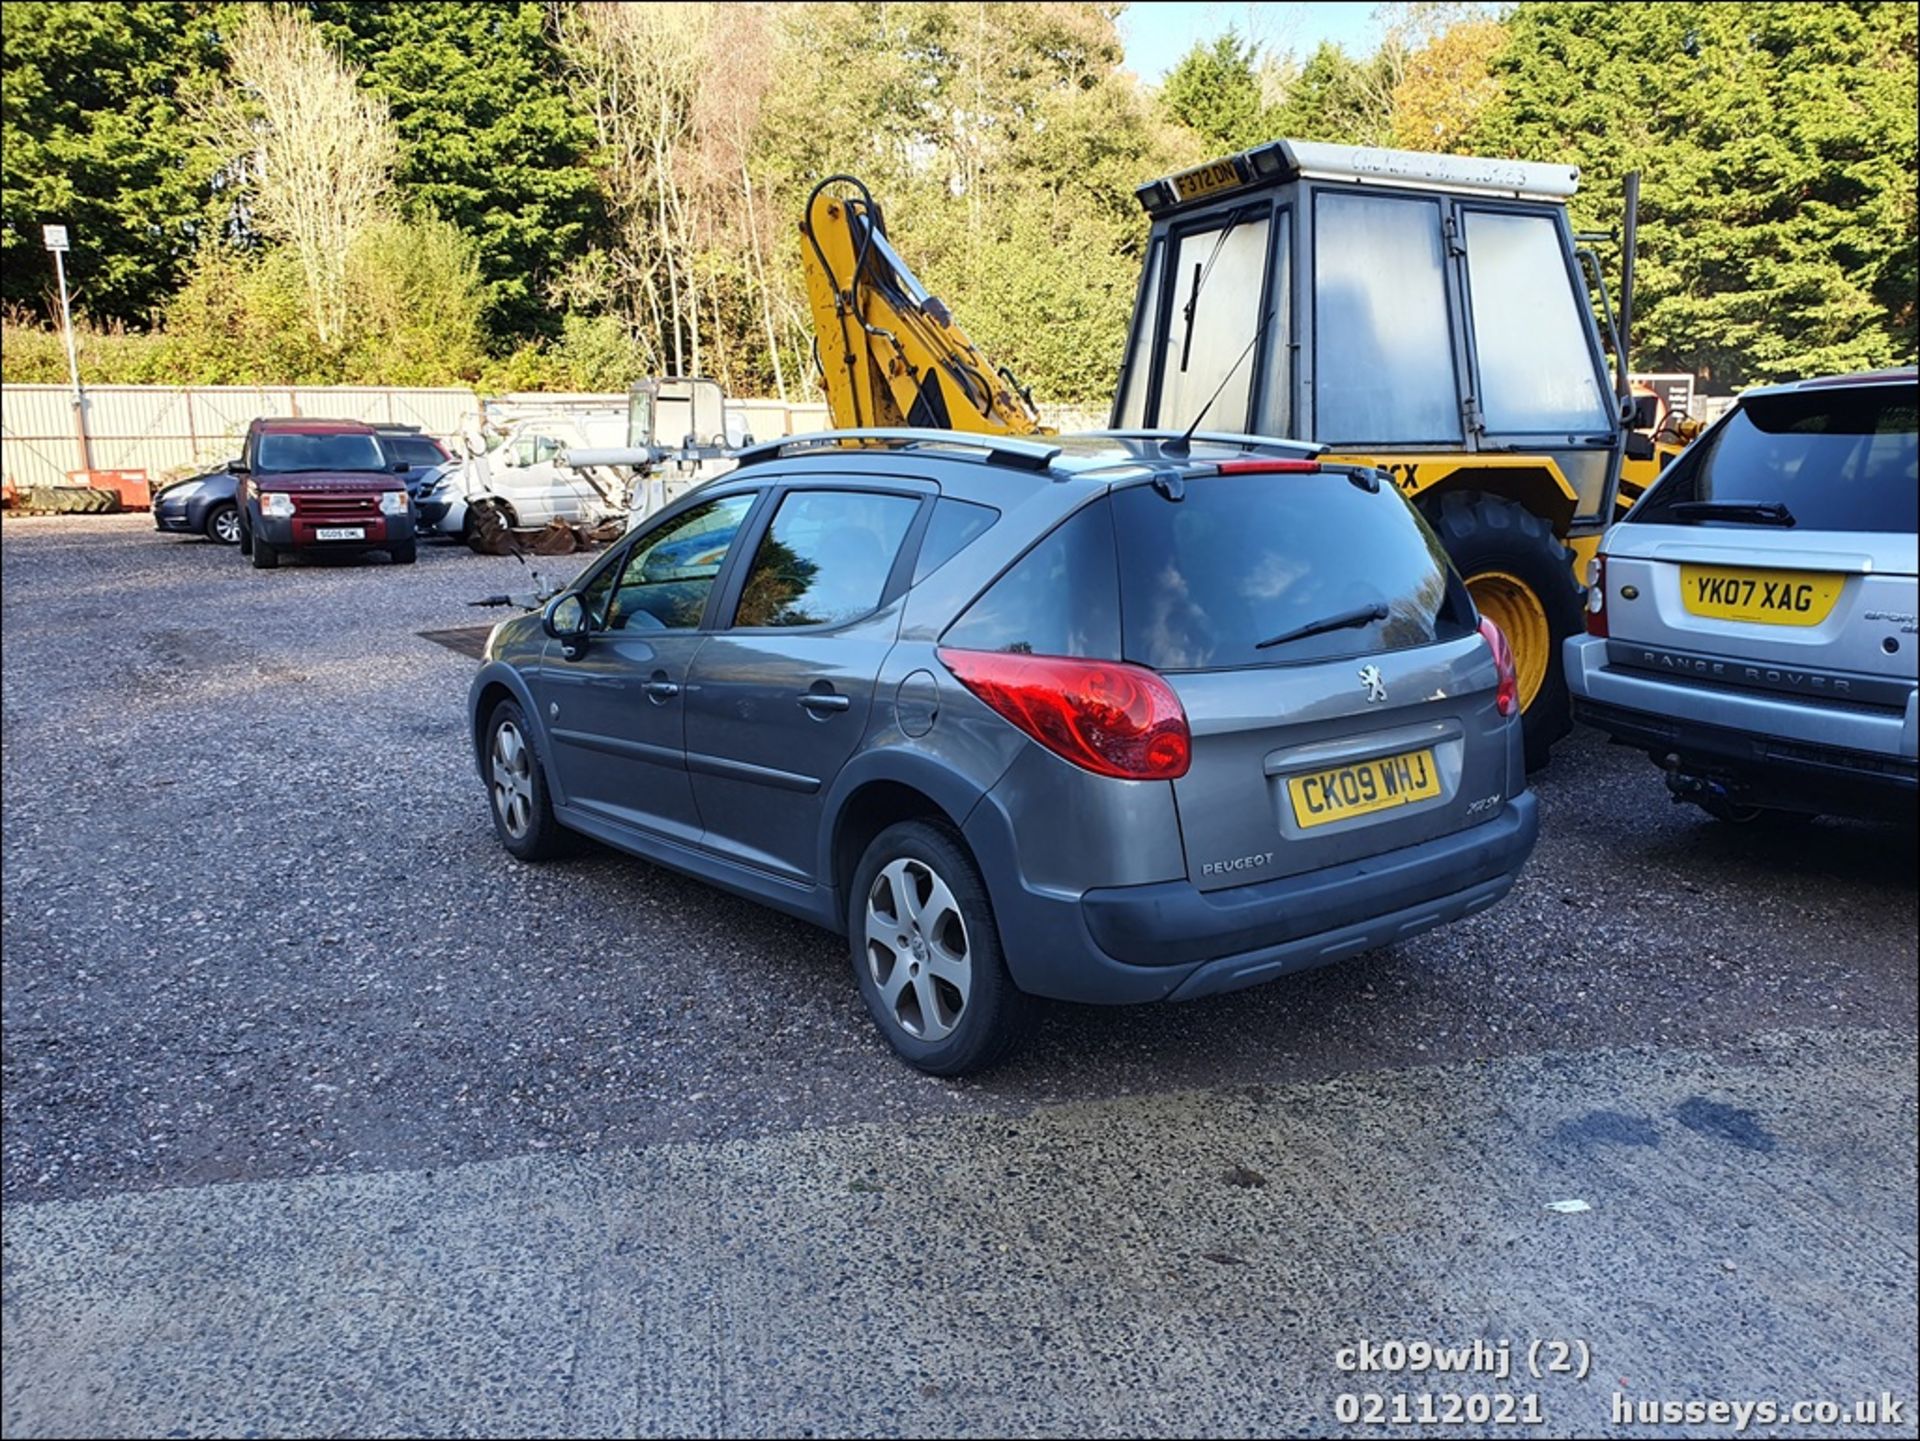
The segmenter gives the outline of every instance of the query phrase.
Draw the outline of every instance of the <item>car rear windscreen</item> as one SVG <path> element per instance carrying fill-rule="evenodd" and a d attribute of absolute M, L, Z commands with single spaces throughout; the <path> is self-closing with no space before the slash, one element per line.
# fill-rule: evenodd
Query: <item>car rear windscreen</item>
<path fill-rule="evenodd" d="M 1339 473 L 1199 476 L 1188 481 L 1178 502 L 1147 485 L 1121 489 L 1111 497 L 1120 571 L 1124 658 L 1165 672 L 1293 664 L 1414 647 L 1465 633 L 1472 625 L 1470 605 L 1440 546 L 1409 505 L 1389 486 L 1367 492 Z M 1385 610 L 1380 619 L 1363 618 L 1376 606 Z"/>
<path fill-rule="evenodd" d="M 1826 388 L 1746 398 L 1727 419 L 1674 462 L 1627 520 L 1640 523 L 1779 524 L 1783 522 L 1742 516 L 1736 508 L 1717 515 L 1708 507 L 1742 503 L 1784 508 L 1795 529 L 1913 533 L 1920 515 L 1920 473 L 1917 469 L 1916 407 L 1920 386 L 1872 386 Z"/>

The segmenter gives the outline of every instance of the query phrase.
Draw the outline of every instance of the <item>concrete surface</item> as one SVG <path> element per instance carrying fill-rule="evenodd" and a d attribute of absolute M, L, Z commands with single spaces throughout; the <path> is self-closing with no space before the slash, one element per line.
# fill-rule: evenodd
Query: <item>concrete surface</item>
<path fill-rule="evenodd" d="M 135 517 L 5 521 L 4 662 L 4 1432 L 11 1434 L 627 1431 L 639 1433 L 1354 1432 L 1329 1410 L 1340 1391 L 1518 1391 L 1471 1378 L 1342 1378 L 1332 1348 L 1359 1339 L 1585 1338 L 1600 1376 L 1638 1398 L 1854 1399 L 1888 1390 L 1914 1408 L 1916 902 L 1913 830 L 1826 822 L 1788 834 L 1738 832 L 1671 804 L 1645 761 L 1577 735 L 1540 780 L 1544 840 L 1511 899 L 1470 922 L 1295 980 L 1191 1006 L 1055 1010 L 1018 1062 L 975 1083 L 932 1082 L 897 1064 L 869 1028 L 834 938 L 611 852 L 530 868 L 498 851 L 464 745 L 460 707 L 472 661 L 417 635 L 484 619 L 465 599 L 525 584 L 516 562 L 428 547 L 417 566 L 298 566 L 265 575 L 205 543 L 161 538 Z M 1547 1435 L 1605 1430 L 1608 1382 L 1538 1384 Z"/>
<path fill-rule="evenodd" d="M 717 1435 L 1327 1434 L 1342 1390 L 1532 1392 L 1552 1434 L 1612 1434 L 1610 1397 L 1805 1398 L 1914 1395 L 1914 1167 L 1886 1139 L 1915 1127 L 1914 1052 L 1878 1032 L 1761 1037 L 1735 1057 L 1645 1049 L 1449 1065 L 1319 1082 L 1048 1107 L 1022 1118 L 847 1126 L 757 1139 L 485 1162 L 454 1168 L 185 1189 L 16 1208 L 9 1224 L 5 1420 L 8 1433 Z M 1392 1339 L 1586 1342 L 1594 1359 L 1588 1378 L 1352 1377 L 1335 1366 L 1339 1346 Z M 1546 1204 L 1573 1198 L 1592 1209 L 1560 1215 Z"/>

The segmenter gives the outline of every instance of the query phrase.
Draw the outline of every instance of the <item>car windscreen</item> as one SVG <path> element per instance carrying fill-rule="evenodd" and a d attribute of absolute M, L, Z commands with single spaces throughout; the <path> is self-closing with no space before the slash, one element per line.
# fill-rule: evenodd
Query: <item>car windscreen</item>
<path fill-rule="evenodd" d="M 382 443 L 392 458 L 415 468 L 426 468 L 442 464 L 447 458 L 437 443 L 427 436 L 402 434 L 382 436 Z"/>
<path fill-rule="evenodd" d="M 378 440 L 369 432 L 303 432 L 269 431 L 259 435 L 256 444 L 253 469 L 263 473 L 282 473 L 306 471 L 349 471 L 380 472 L 388 468 Z"/>
<path fill-rule="evenodd" d="M 1293 664 L 1414 647 L 1465 633 L 1472 625 L 1470 608 L 1439 544 L 1405 500 L 1388 485 L 1369 493 L 1340 473 L 1206 475 L 1189 480 L 1177 502 L 1149 485 L 1121 489 L 1112 498 L 1120 576 L 1124 658 L 1165 672 Z"/>
<path fill-rule="evenodd" d="M 1913 533 L 1920 515 L 1920 473 L 1917 469 L 1916 407 L 1920 386 L 1865 385 L 1814 389 L 1744 398 L 1733 413 L 1674 462 L 1626 520 L 1635 523 L 1733 525 L 1792 525 L 1795 529 Z M 1761 507 L 1760 512 L 1743 512 L 1740 506 Z"/>

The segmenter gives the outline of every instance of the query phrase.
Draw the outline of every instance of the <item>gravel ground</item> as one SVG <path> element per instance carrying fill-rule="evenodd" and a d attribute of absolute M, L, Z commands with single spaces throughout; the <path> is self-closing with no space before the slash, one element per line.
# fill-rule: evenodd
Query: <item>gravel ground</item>
<path fill-rule="evenodd" d="M 865 1018 L 835 937 L 606 850 L 544 868 L 513 863 L 495 843 L 464 739 L 463 701 L 472 661 L 417 635 L 482 619 L 464 600 L 526 584 L 518 563 L 430 545 L 412 569 L 373 563 L 253 572 L 231 550 L 160 536 L 135 517 L 8 519 L 4 526 L 4 1193 L 9 1200 L 83 1196 L 220 1181 L 416 1168 L 519 1154 L 796 1132 L 847 1122 L 1028 1112 L 1038 1105 L 1207 1087 L 1277 1084 L 1416 1065 L 1627 1045 L 1722 1050 L 1781 1028 L 1881 1028 L 1910 1039 L 1916 1027 L 1914 831 L 1829 822 L 1797 834 L 1745 834 L 1672 804 L 1646 761 L 1577 735 L 1541 780 L 1544 840 L 1511 899 L 1473 920 L 1328 970 L 1213 1001 L 1136 1010 L 1058 1007 L 1018 1062 L 968 1085 L 922 1079 L 892 1059 Z"/>

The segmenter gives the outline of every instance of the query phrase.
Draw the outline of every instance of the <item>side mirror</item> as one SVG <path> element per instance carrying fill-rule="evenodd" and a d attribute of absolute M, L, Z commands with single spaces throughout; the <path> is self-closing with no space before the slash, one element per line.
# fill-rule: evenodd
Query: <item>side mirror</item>
<path fill-rule="evenodd" d="M 543 628 L 548 637 L 561 641 L 567 659 L 576 659 L 585 651 L 590 623 L 584 603 L 577 593 L 567 592 L 556 597 L 546 605 L 542 619 Z"/>
<path fill-rule="evenodd" d="M 1633 394 L 1625 408 L 1625 425 L 1632 430 L 1651 430 L 1657 422 L 1659 410 L 1659 398 L 1653 395 Z"/>
<path fill-rule="evenodd" d="M 409 472 L 411 468 L 410 463 L 405 461 L 395 461 L 392 465 L 392 471 L 396 474 L 405 474 Z"/>
<path fill-rule="evenodd" d="M 226 468 L 229 473 L 237 477 L 248 475 L 251 468 L 241 459 L 235 459 L 228 462 Z"/>

